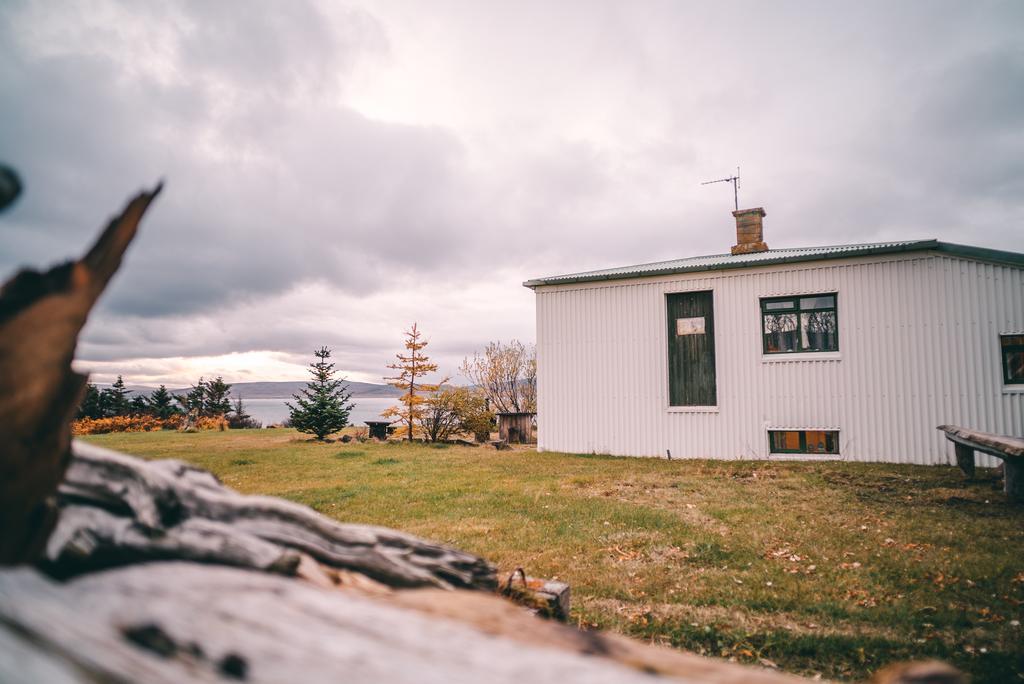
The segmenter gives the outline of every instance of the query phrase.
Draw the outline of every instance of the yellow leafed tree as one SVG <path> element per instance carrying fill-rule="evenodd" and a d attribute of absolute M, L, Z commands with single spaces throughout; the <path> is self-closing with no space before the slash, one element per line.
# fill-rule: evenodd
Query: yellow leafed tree
<path fill-rule="evenodd" d="M 404 333 L 406 354 L 400 353 L 396 354 L 397 362 L 387 366 L 397 372 L 396 376 L 384 378 L 388 383 L 404 392 L 400 399 L 401 405 L 392 407 L 383 412 L 381 416 L 399 418 L 402 424 L 407 427 L 407 439 L 412 441 L 414 424 L 421 422 L 423 415 L 423 405 L 427 400 L 427 395 L 437 392 L 447 378 L 437 383 L 428 383 L 423 380 L 428 373 L 436 372 L 438 367 L 422 352 L 429 342 L 422 340 L 416 322 Z"/>

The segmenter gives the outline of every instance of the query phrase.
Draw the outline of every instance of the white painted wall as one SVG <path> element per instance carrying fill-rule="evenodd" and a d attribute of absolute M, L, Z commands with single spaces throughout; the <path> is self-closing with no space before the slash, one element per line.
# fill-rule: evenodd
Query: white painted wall
<path fill-rule="evenodd" d="M 905 254 L 613 281 L 537 287 L 538 423 L 540 450 L 663 457 L 670 448 L 673 458 L 769 458 L 767 428 L 840 429 L 840 454 L 835 459 L 927 464 L 952 463 L 953 448 L 935 427 L 944 422 L 1024 438 L 1024 393 L 1003 388 L 998 334 L 1024 330 L 1024 270 L 921 251 Z M 718 405 L 716 411 L 668 408 L 666 293 L 709 289 L 714 292 Z M 796 357 L 762 356 L 760 297 L 838 291 L 839 353 Z M 979 456 L 979 465 L 995 465 L 995 459 Z"/>

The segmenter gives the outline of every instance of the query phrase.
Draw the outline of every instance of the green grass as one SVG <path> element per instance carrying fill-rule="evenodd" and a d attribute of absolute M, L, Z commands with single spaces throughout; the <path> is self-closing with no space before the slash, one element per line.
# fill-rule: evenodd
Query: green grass
<path fill-rule="evenodd" d="M 887 662 L 937 656 L 973 674 L 975 682 L 1024 681 L 1024 506 L 1007 504 L 990 474 L 966 484 L 954 468 L 820 462 L 671 461 L 421 445 L 314 443 L 290 429 L 197 433 L 137 433 L 89 437 L 91 442 L 146 457 L 178 457 L 214 471 L 227 484 L 243 492 L 277 495 L 302 503 L 340 520 L 386 525 L 445 542 L 485 556 L 506 572 L 520 566 L 534 576 L 556 577 L 572 584 L 574 621 L 710 655 L 746 662 L 772 661 L 784 670 L 839 679 L 862 679 Z"/>

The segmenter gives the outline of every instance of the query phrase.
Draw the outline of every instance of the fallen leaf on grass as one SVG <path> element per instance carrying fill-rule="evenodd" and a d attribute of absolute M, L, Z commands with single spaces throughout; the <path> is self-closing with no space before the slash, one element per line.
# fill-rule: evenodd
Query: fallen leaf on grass
<path fill-rule="evenodd" d="M 980 616 L 980 622 L 997 623 L 1005 621 L 1004 617 L 996 613 L 992 613 L 990 609 L 985 606 L 977 611 Z"/>

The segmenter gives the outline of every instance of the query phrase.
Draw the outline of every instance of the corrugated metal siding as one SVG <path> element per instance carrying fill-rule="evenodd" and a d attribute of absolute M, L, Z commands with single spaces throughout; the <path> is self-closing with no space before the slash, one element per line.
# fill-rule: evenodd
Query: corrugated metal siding
<path fill-rule="evenodd" d="M 952 462 L 952 448 L 934 427 L 944 422 L 1024 437 L 1024 393 L 1003 392 L 998 333 L 1024 329 L 1024 270 L 932 254 L 911 255 L 586 284 L 540 287 L 537 291 L 539 448 L 550 450 L 664 457 L 667 449 L 675 457 L 768 458 L 767 428 L 828 428 L 841 430 L 839 459 L 929 464 Z M 718 390 L 717 412 L 668 409 L 665 293 L 711 289 L 714 293 Z M 839 359 L 764 361 L 761 354 L 760 297 L 838 291 Z M 993 466 L 994 460 L 984 456 L 978 463 Z"/>

